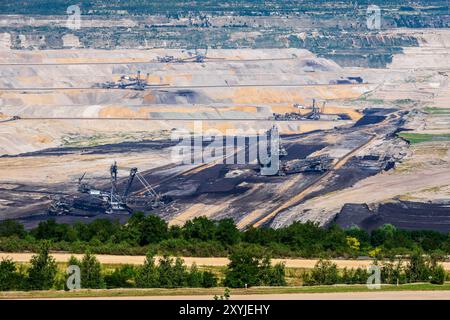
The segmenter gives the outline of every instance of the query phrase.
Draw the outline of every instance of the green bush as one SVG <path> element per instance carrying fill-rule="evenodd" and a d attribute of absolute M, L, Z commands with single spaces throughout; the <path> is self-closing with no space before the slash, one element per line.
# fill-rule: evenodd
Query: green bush
<path fill-rule="evenodd" d="M 137 276 L 137 272 L 135 267 L 131 265 L 124 265 L 117 268 L 111 273 L 104 276 L 104 281 L 107 288 L 131 288 L 135 286 L 135 280 Z"/>
<path fill-rule="evenodd" d="M 302 276 L 303 280 L 303 284 L 307 286 L 322 285 L 331 285 L 339 283 L 340 278 L 338 270 L 337 265 L 328 260 L 324 260 L 320 259 L 316 264 L 314 268 L 309 272 L 305 272 Z"/>
<path fill-rule="evenodd" d="M 225 273 L 224 285 L 233 288 L 238 288 L 262 285 L 285 285 L 285 272 L 284 265 L 280 264 L 271 267 L 270 259 L 267 254 L 263 255 L 256 254 L 247 248 L 241 247 L 233 252 L 229 257 L 230 261 L 227 271 Z"/>
<path fill-rule="evenodd" d="M 0 263 L 0 291 L 17 290 L 21 290 L 26 288 L 26 284 L 27 276 L 22 270 L 18 270 L 15 262 L 10 259 L 3 259 Z"/>
<path fill-rule="evenodd" d="M 365 269 L 360 268 L 354 269 L 350 269 L 344 268 L 340 277 L 339 283 L 350 284 L 365 284 L 370 275 Z"/>
<path fill-rule="evenodd" d="M 286 276 L 285 271 L 285 265 L 282 263 L 278 263 L 271 267 L 268 271 L 268 272 L 270 276 L 268 277 L 268 281 L 263 282 L 264 285 L 273 286 L 285 286 L 287 285 L 285 277 Z"/>
<path fill-rule="evenodd" d="M 208 271 L 203 271 L 201 277 L 201 287 L 207 288 L 216 287 L 218 284 L 218 280 L 217 278 L 212 272 Z"/>
<path fill-rule="evenodd" d="M 440 285 L 444 284 L 444 283 L 446 279 L 446 273 L 443 267 L 444 266 L 438 265 L 431 270 L 430 275 L 430 283 L 434 284 L 438 284 Z"/>
<path fill-rule="evenodd" d="M 415 251 L 411 256 L 408 264 L 406 268 L 406 275 L 409 282 L 430 282 L 436 284 L 443 284 L 445 280 L 445 271 L 442 266 L 437 263 L 438 256 L 426 256 L 420 251 Z"/>
<path fill-rule="evenodd" d="M 404 269 L 403 262 L 400 258 L 396 262 L 393 260 L 388 261 L 384 261 L 381 265 L 381 282 L 388 284 L 403 284 L 407 282 L 407 277 Z"/>
<path fill-rule="evenodd" d="M 189 273 L 188 282 L 188 286 L 191 287 L 196 288 L 203 287 L 203 276 L 202 272 L 199 271 L 197 266 L 194 262 L 191 266 Z"/>

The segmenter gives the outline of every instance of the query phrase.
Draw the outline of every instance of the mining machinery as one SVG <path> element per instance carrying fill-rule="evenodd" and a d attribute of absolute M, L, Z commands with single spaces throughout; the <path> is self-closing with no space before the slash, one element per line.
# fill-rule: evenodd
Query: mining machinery
<path fill-rule="evenodd" d="M 294 104 L 293 106 L 298 109 L 309 109 L 312 111 L 303 116 L 300 112 L 293 112 L 289 113 L 281 114 L 274 113 L 271 118 L 271 120 L 283 121 L 287 121 L 310 120 L 320 120 L 324 113 L 325 103 L 323 101 L 322 108 L 318 107 L 314 98 L 311 106 L 305 106 L 298 104 Z M 339 116 L 337 116 L 331 120 L 339 120 Z M 326 117 L 326 120 L 329 120 L 329 117 Z"/>
<path fill-rule="evenodd" d="M 208 51 L 208 47 L 207 46 L 204 52 L 202 52 L 196 48 L 193 53 L 191 50 L 187 52 L 189 56 L 190 57 L 182 58 L 178 58 L 176 59 L 171 56 L 160 57 L 159 56 L 158 61 L 163 62 L 174 62 L 181 63 L 188 62 L 203 63 L 207 60 L 225 60 L 222 58 L 212 58 L 207 56 Z M 163 61 L 165 60 L 171 60 L 169 61 Z"/>
<path fill-rule="evenodd" d="M 310 112 L 302 117 L 306 120 L 319 120 L 321 115 L 324 111 L 325 105 L 326 102 L 324 100 L 322 107 L 323 108 L 319 108 L 316 103 L 316 100 L 314 99 L 313 98 L 312 105 L 307 107 L 298 104 L 294 104 L 294 108 L 295 107 L 299 109 L 311 109 L 311 112 Z"/>
<path fill-rule="evenodd" d="M 141 71 L 138 69 L 136 77 L 123 75 L 120 78 L 117 82 L 108 81 L 104 83 L 99 83 L 93 86 L 95 87 L 99 87 L 103 89 L 128 89 L 142 91 L 150 87 L 156 87 L 167 86 L 167 84 L 151 85 L 148 83 L 149 77 L 149 73 L 146 74 L 146 78 L 141 78 Z"/>
<path fill-rule="evenodd" d="M 285 148 L 282 143 L 277 126 L 273 125 L 265 134 L 265 138 L 267 139 L 267 143 L 261 145 L 261 141 L 258 137 L 258 150 L 263 147 L 267 147 L 265 154 L 261 152 L 258 152 L 258 161 L 260 168 L 260 175 L 265 176 L 269 176 L 276 175 L 279 170 L 280 159 L 288 154 Z"/>
<path fill-rule="evenodd" d="M 260 175 L 265 176 L 285 175 L 299 173 L 323 173 L 327 171 L 332 167 L 333 159 L 327 155 L 324 155 L 309 157 L 305 159 L 301 159 L 283 160 L 283 157 L 288 155 L 286 149 L 283 145 L 279 136 L 278 129 L 275 125 L 265 133 L 270 142 L 266 145 L 267 149 L 267 158 L 262 161 L 258 156 L 258 160 L 260 168 Z M 278 152 L 273 153 L 272 151 L 274 146 L 278 146 Z M 277 170 L 273 170 L 274 160 L 276 161 Z M 276 139 L 275 143 L 272 143 L 272 139 Z M 268 158 L 271 160 L 267 163 Z"/>
<path fill-rule="evenodd" d="M 179 60 L 177 59 L 173 56 L 166 55 L 164 56 L 159 56 L 157 57 L 157 61 L 161 63 L 167 63 L 176 62 Z"/>
<path fill-rule="evenodd" d="M 61 196 L 57 196 L 53 197 L 48 209 L 48 213 L 51 215 L 62 215 L 69 214 L 73 211 L 72 210 L 73 203 L 67 199 Z"/>
<path fill-rule="evenodd" d="M 323 173 L 329 170 L 332 165 L 333 159 L 326 155 L 320 155 L 322 156 L 309 157 L 305 159 L 297 159 L 286 161 L 282 161 L 280 168 L 279 175 L 283 175 L 299 173 Z"/>
<path fill-rule="evenodd" d="M 264 166 L 260 164 L 261 169 L 260 174 L 264 176 L 270 175 L 271 176 L 282 176 L 291 174 L 302 173 L 323 173 L 329 170 L 332 166 L 333 159 L 325 155 L 320 156 L 311 157 L 304 159 L 280 160 L 279 168 L 277 172 L 273 172 L 270 174 L 265 174 L 263 170 Z"/>
<path fill-rule="evenodd" d="M 137 168 L 134 167 L 129 169 L 129 175 L 122 192 L 119 192 L 118 181 L 118 167 L 115 161 L 110 168 L 110 183 L 111 185 L 109 190 L 103 190 L 97 189 L 84 182 L 85 173 L 78 179 L 78 189 L 79 195 L 71 197 L 57 197 L 53 198 L 48 210 L 48 214 L 56 215 L 69 214 L 76 209 L 87 211 L 103 212 L 107 214 L 118 213 L 130 213 L 133 211 L 132 207 L 138 207 L 144 209 L 156 208 L 170 202 L 170 198 L 163 196 L 156 192 L 153 188 L 147 181 L 144 176 L 139 173 Z M 139 181 L 145 189 L 142 195 L 130 195 L 131 188 L 135 179 Z"/>
<path fill-rule="evenodd" d="M 194 62 L 199 63 L 203 63 L 207 57 L 208 48 L 207 47 L 204 53 L 202 53 L 196 49 L 195 48 L 195 53 L 193 54 L 189 52 L 189 56 L 190 55 L 192 56 L 189 58 L 187 58 L 187 60 L 191 60 Z"/>

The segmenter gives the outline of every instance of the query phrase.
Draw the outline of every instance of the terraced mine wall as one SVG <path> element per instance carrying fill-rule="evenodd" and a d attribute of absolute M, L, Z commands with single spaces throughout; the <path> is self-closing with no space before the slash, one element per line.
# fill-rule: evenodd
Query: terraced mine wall
<path fill-rule="evenodd" d="M 94 0 L 83 6 L 82 28 L 74 31 L 66 27 L 68 1 L 26 1 L 0 2 L 0 12 L 13 15 L 0 17 L 0 156 L 0 219 L 19 219 L 29 227 L 49 218 L 48 205 L 54 195 L 72 195 L 77 192 L 77 181 L 84 172 L 96 187 L 110 189 L 108 168 L 113 160 L 127 167 L 137 167 L 156 189 L 177 199 L 171 205 L 152 211 L 173 225 L 205 214 L 212 219 L 232 218 L 240 228 L 267 226 L 276 227 L 312 220 L 324 225 L 351 203 L 370 203 L 370 217 L 360 223 L 365 229 L 386 221 L 402 227 L 448 230 L 445 201 L 441 201 L 438 208 L 398 202 L 397 197 L 404 195 L 427 204 L 429 194 L 437 200 L 447 197 L 444 186 L 449 180 L 443 145 L 433 153 L 427 150 L 404 161 L 414 147 L 395 135 L 404 124 L 401 111 L 448 105 L 448 5 L 445 1 L 373 1 L 383 9 L 382 30 L 369 30 L 366 25 L 366 8 L 369 3 L 310 1 L 294 2 L 276 1 L 242 1 L 231 7 L 215 0 L 182 2 L 120 1 Z M 286 159 L 303 160 L 325 156 L 333 158 L 333 167 L 326 172 L 304 172 L 282 176 L 260 176 L 258 164 L 230 165 L 215 162 L 195 167 L 171 163 L 169 134 L 177 128 L 192 131 L 195 119 L 203 121 L 204 127 L 235 133 L 239 127 L 267 130 L 276 122 L 288 153 Z M 122 76 L 134 79 L 139 71 L 148 78 L 149 87 L 144 90 L 105 88 L 105 83 L 117 83 Z M 55 217 L 60 222 L 91 221 L 99 217 L 125 221 L 129 215 L 108 215 L 87 211 Z M 448 128 L 448 121 L 424 122 L 425 116 L 413 116 L 408 129 Z M 303 119 L 310 110 L 313 98 L 322 109 L 322 118 L 316 121 Z M 207 53 L 207 60 L 198 63 L 192 59 L 195 49 Z M 273 120 L 273 114 L 296 114 L 294 121 Z M 442 226 L 433 227 L 433 218 L 442 219 Z M 427 210 L 438 214 L 426 218 Z M 339 120 L 332 119 L 339 114 L 347 115 Z M 173 55 L 176 61 L 163 61 Z M 390 202 L 396 205 L 375 207 Z M 398 206 L 405 206 L 410 216 Z"/>
<path fill-rule="evenodd" d="M 398 202 L 383 203 L 371 209 L 366 204 L 349 204 L 345 205 L 336 217 L 333 222 L 344 228 L 358 227 L 368 231 L 373 230 L 385 224 L 392 224 L 400 229 L 413 230 L 433 230 L 445 233 L 450 232 L 450 203 L 428 203 L 405 201 L 396 201 Z"/>
<path fill-rule="evenodd" d="M 82 29 L 70 30 L 66 28 L 65 4 L 70 5 L 67 1 L 61 1 L 56 5 L 44 2 L 40 7 L 28 2 L 17 2 L 1 5 L 0 12 L 7 14 L 20 14 L 24 16 L 1 16 L 0 33 L 4 34 L 9 47 L 15 49 L 59 49 L 73 47 L 107 49 L 130 48 L 220 48 L 224 49 L 245 48 L 304 48 L 320 56 L 331 59 L 343 66 L 382 68 L 391 62 L 393 54 L 401 52 L 401 48 L 418 46 L 420 39 L 404 34 L 383 34 L 383 30 L 397 28 L 448 28 L 450 24 L 447 1 L 418 1 L 414 7 L 406 1 L 372 1 L 382 9 L 382 30 L 370 31 L 367 26 L 367 3 L 355 4 L 351 2 L 338 2 L 332 6 L 328 2 L 304 1 L 300 4 L 277 1 L 262 4 L 251 1 L 244 1 L 231 7 L 215 1 L 181 3 L 174 5 L 142 1 L 116 5 L 109 8 L 105 2 L 98 10 L 98 0 L 82 6 Z M 29 18 L 34 13 L 40 13 L 43 8 L 48 8 L 47 15 Z"/>

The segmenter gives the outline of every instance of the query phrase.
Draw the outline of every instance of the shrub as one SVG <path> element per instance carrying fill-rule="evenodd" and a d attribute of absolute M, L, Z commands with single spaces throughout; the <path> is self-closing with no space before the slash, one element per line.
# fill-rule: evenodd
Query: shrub
<path fill-rule="evenodd" d="M 317 285 L 331 285 L 336 284 L 340 281 L 337 265 L 328 260 L 324 260 L 320 259 L 316 264 L 314 268 L 309 272 L 305 272 L 303 275 L 303 281 L 304 285 L 310 286 Z"/>
<path fill-rule="evenodd" d="M 17 271 L 16 263 L 9 259 L 3 259 L 0 263 L 0 291 L 17 290 L 23 289 L 25 287 L 26 275 L 22 272 Z"/>
<path fill-rule="evenodd" d="M 444 284 L 446 277 L 446 273 L 443 267 L 444 266 L 438 265 L 431 270 L 430 275 L 430 282 L 433 284 L 437 284 L 441 285 Z"/>
<path fill-rule="evenodd" d="M 204 271 L 202 274 L 202 278 L 201 285 L 202 287 L 207 288 L 216 287 L 218 283 L 217 277 L 211 272 L 209 271 Z"/>
<path fill-rule="evenodd" d="M 198 269 L 197 265 L 194 262 L 191 266 L 189 274 L 188 285 L 189 287 L 196 288 L 202 287 L 203 275 Z"/>
<path fill-rule="evenodd" d="M 339 282 L 339 283 L 352 284 L 365 284 L 367 281 L 370 275 L 365 269 L 360 268 L 354 269 L 350 269 L 344 268 L 340 277 Z"/>
<path fill-rule="evenodd" d="M 104 281 L 107 288 L 131 288 L 135 286 L 135 280 L 137 272 L 135 267 L 131 265 L 123 265 L 116 269 L 111 273 L 104 276 Z"/>
<path fill-rule="evenodd" d="M 409 282 L 414 282 L 429 281 L 430 273 L 431 270 L 428 262 L 421 253 L 417 251 L 411 255 L 410 259 L 405 271 Z"/>
<path fill-rule="evenodd" d="M 225 276 L 224 284 L 225 286 L 238 288 L 239 287 L 263 285 L 276 286 L 286 284 L 285 277 L 285 269 L 283 264 L 278 264 L 273 267 L 271 265 L 269 256 L 267 254 L 261 255 L 256 254 L 247 248 L 240 248 L 231 254 L 229 258 L 230 260 Z"/>
<path fill-rule="evenodd" d="M 406 277 L 404 270 L 404 264 L 401 258 L 396 260 L 392 259 L 387 261 L 383 261 L 380 265 L 376 260 L 374 265 L 379 265 L 381 270 L 381 282 L 388 284 L 402 284 L 407 282 Z"/>
<path fill-rule="evenodd" d="M 282 263 L 277 263 L 272 267 L 268 270 L 269 276 L 267 281 L 263 283 L 264 285 L 273 286 L 286 286 L 285 271 L 285 265 Z"/>

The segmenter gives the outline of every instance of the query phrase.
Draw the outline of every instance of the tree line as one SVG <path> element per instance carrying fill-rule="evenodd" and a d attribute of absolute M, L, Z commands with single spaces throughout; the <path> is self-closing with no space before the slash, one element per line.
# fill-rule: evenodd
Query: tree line
<path fill-rule="evenodd" d="M 199 269 L 195 263 L 188 268 L 182 259 L 166 256 L 156 259 L 153 252 L 148 252 L 143 265 L 122 265 L 112 268 L 101 264 L 94 255 L 88 252 L 80 259 L 72 256 L 65 265 L 58 265 L 50 254 L 48 243 L 44 242 L 41 246 L 39 252 L 33 256 L 28 264 L 18 264 L 10 259 L 3 259 L 0 263 L 0 291 L 17 290 L 30 290 L 69 289 L 70 282 L 65 266 L 79 266 L 80 288 L 99 289 L 126 288 L 208 288 L 220 286 L 231 288 L 245 288 L 253 286 L 287 286 L 285 266 L 282 262 L 272 265 L 270 256 L 258 254 L 246 248 L 239 248 L 229 255 L 229 263 L 224 271 L 220 273 Z M 434 255 L 425 255 L 419 251 L 415 251 L 411 256 L 388 260 L 375 260 L 374 265 L 379 267 L 380 284 L 399 284 L 423 282 L 429 282 L 433 284 L 443 284 L 448 277 L 443 267 L 439 262 L 439 257 Z M 361 268 L 339 270 L 336 264 L 328 260 L 320 259 L 313 269 L 304 271 L 300 276 L 303 286 L 346 284 L 366 284 L 374 272 Z"/>
<path fill-rule="evenodd" d="M 424 282 L 428 282 L 434 284 L 443 284 L 448 276 L 442 265 L 438 263 L 439 257 L 432 255 L 425 255 L 419 251 L 415 251 L 408 259 L 402 258 L 392 259 L 385 261 L 375 261 L 374 265 L 379 267 L 380 273 L 380 283 L 387 284 L 400 284 Z M 339 271 L 336 264 L 328 260 L 320 259 L 312 270 L 302 274 L 303 285 L 307 286 L 322 285 L 347 284 L 366 284 L 368 280 L 374 273 L 363 268 L 349 269 L 345 268 Z"/>
<path fill-rule="evenodd" d="M 274 257 L 354 257 L 358 256 L 387 257 L 410 254 L 416 250 L 444 255 L 450 253 L 450 235 L 433 231 L 414 231 L 398 229 L 391 225 L 384 225 L 370 232 L 355 228 L 344 230 L 334 224 L 325 229 L 312 222 L 302 223 L 296 222 L 287 227 L 277 229 L 267 228 L 250 228 L 241 232 L 230 218 L 216 221 L 203 217 L 197 217 L 181 226 L 170 226 L 158 216 L 134 213 L 125 225 L 109 219 L 97 219 L 90 223 L 60 224 L 51 219 L 40 223 L 35 229 L 27 230 L 18 222 L 10 220 L 0 221 L 0 250 L 9 252 L 20 251 L 37 251 L 42 241 L 49 241 L 51 249 L 79 253 L 89 252 L 96 253 L 143 255 L 150 249 L 161 255 L 186 256 L 228 256 L 235 247 L 247 247 L 256 252 L 268 252 Z"/>
<path fill-rule="evenodd" d="M 232 288 L 239 288 L 262 285 L 271 286 L 282 286 L 286 285 L 284 265 L 279 263 L 272 267 L 269 256 L 255 254 L 247 249 L 239 249 L 229 256 L 230 262 L 221 278 L 210 270 L 200 270 L 195 263 L 188 268 L 182 259 L 164 256 L 156 260 L 153 252 L 148 252 L 142 265 L 131 265 L 127 264 L 116 267 L 112 270 L 108 267 L 102 265 L 94 255 L 88 252 L 80 259 L 73 256 L 67 262 L 66 266 L 78 266 L 80 274 L 80 288 L 99 289 L 126 288 L 180 288 L 184 287 L 199 288 L 207 288 L 216 287 L 220 285 Z M 45 241 L 41 246 L 38 253 L 31 258 L 29 264 L 18 264 L 10 259 L 3 259 L 0 263 L 0 291 L 17 290 L 30 290 L 69 289 L 67 282 L 69 274 L 66 274 L 65 266 L 59 266 L 49 252 L 49 244 Z"/>

